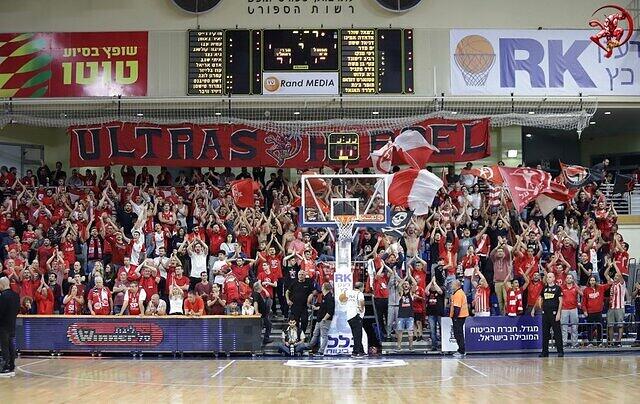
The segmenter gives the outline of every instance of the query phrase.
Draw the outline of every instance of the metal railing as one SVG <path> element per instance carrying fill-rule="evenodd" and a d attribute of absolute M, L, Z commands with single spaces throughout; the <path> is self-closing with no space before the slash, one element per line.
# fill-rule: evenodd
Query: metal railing
<path fill-rule="evenodd" d="M 619 215 L 640 215 L 640 184 L 636 184 L 632 192 L 623 194 L 613 194 L 613 184 L 601 184 L 600 187 L 607 199 L 613 203 L 614 207 Z"/>

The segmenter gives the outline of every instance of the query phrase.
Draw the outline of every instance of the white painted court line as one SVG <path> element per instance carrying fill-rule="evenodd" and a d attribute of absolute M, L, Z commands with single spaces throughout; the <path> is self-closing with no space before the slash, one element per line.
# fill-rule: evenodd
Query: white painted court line
<path fill-rule="evenodd" d="M 213 378 L 214 378 L 220 374 L 225 370 L 231 365 L 236 362 L 236 360 L 232 360 L 226 365 L 222 367 L 215 373 L 210 377 Z"/>
<path fill-rule="evenodd" d="M 478 370 L 473 366 L 468 365 L 460 360 L 457 360 L 457 362 L 461 364 L 479 374 L 485 377 L 489 377 L 489 376 L 482 372 Z"/>

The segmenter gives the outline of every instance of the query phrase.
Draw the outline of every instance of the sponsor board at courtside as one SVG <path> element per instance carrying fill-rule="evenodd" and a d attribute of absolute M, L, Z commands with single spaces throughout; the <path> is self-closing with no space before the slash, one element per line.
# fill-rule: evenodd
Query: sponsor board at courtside
<path fill-rule="evenodd" d="M 263 95 L 337 95 L 339 91 L 339 78 L 337 72 L 265 72 L 263 75 Z"/>

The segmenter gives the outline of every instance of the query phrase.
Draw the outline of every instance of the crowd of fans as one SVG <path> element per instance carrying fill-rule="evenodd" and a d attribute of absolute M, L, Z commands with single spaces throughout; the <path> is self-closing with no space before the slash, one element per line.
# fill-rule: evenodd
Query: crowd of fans
<path fill-rule="evenodd" d="M 175 179 L 165 167 L 155 177 L 145 168 L 121 167 L 117 177 L 114 168 L 106 166 L 100 178 L 92 170 L 64 172 L 59 161 L 51 171 L 43 162 L 39 169 L 19 179 L 14 169 L 0 168 L 0 180 L 3 196 L 0 230 L 2 273 L 9 279 L 11 289 L 20 294 L 22 314 L 74 314 L 159 316 L 169 314 L 196 316 L 207 314 L 261 315 L 265 326 L 264 340 L 268 343 L 273 315 L 294 321 L 300 331 L 295 337 L 304 340 L 310 316 L 317 315 L 323 297 L 322 286 L 332 281 L 333 240 L 326 228 L 299 228 L 298 221 L 300 182 L 288 180 L 281 169 L 267 177 L 264 168 L 243 169 L 239 172 L 194 169 L 190 175 L 181 172 Z M 450 168 L 429 215 L 413 217 L 400 239 L 373 229 L 361 229 L 354 241 L 354 258 L 369 263 L 359 276 L 372 294 L 382 338 L 396 336 L 399 344 L 406 330 L 411 341 L 430 335 L 433 349 L 439 349 L 439 317 L 446 315 L 452 282 L 460 280 L 473 316 L 536 314 L 544 274 L 553 273 L 563 292 L 562 321 L 572 344 L 577 344 L 578 313 L 582 313 L 593 326 L 588 340 L 602 344 L 603 315 L 606 311 L 610 343 L 620 344 L 625 304 L 633 299 L 626 294 L 629 270 L 628 245 L 618 231 L 616 210 L 596 184 L 581 188 L 574 200 L 557 208 L 545 218 L 534 203 L 518 214 L 505 191 L 471 175 L 471 163 L 458 174 Z M 253 208 L 237 208 L 231 190 L 231 180 L 251 178 L 258 184 Z M 336 187 L 343 197 L 372 192 L 358 182 Z M 638 313 L 640 284 L 635 284 L 633 294 Z"/>

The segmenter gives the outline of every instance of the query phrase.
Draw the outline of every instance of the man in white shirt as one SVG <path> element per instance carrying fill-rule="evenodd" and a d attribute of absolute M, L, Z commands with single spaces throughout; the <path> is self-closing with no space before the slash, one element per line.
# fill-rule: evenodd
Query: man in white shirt
<path fill-rule="evenodd" d="M 351 329 L 354 343 L 352 357 L 361 357 L 366 355 L 362 344 L 362 320 L 364 316 L 365 310 L 363 290 L 364 288 L 362 282 L 357 282 L 355 285 L 353 290 L 343 292 L 339 299 L 342 304 L 346 304 L 346 315 L 347 321 Z"/>
<path fill-rule="evenodd" d="M 191 260 L 191 268 L 189 278 L 190 276 L 191 290 L 200 280 L 200 274 L 203 272 L 207 272 L 207 262 L 208 248 L 204 242 L 197 238 L 194 238 L 192 242 L 187 245 L 187 251 Z"/>

